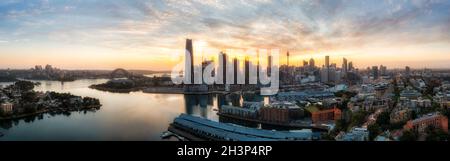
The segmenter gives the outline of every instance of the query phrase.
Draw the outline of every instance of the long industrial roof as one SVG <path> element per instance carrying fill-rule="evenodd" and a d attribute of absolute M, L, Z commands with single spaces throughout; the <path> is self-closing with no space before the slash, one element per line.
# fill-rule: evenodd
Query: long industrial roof
<path fill-rule="evenodd" d="M 256 140 L 260 141 L 271 140 L 310 140 L 312 137 L 312 131 L 275 131 L 244 127 L 232 124 L 222 123 L 213 121 L 206 119 L 185 114 L 183 114 L 175 119 L 175 123 L 181 124 L 181 125 L 185 126 L 218 136 L 225 138 L 236 140 Z"/>

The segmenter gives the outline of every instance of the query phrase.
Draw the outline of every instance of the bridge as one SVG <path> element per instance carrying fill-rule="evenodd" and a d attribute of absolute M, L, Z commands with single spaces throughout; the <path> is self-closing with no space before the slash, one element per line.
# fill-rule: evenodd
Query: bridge
<path fill-rule="evenodd" d="M 118 69 L 113 70 L 110 75 L 110 79 L 118 78 L 123 77 L 127 77 L 125 78 L 131 79 L 133 76 L 133 74 L 122 68 L 118 68 Z"/>

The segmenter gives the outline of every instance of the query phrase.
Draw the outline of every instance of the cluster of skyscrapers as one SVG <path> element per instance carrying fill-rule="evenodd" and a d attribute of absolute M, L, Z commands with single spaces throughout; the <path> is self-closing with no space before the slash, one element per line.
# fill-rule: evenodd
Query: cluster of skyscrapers
<path fill-rule="evenodd" d="M 244 60 L 244 65 L 242 68 L 239 60 L 236 56 L 230 61 L 231 58 L 224 52 L 220 52 L 218 56 L 218 67 L 213 69 L 212 76 L 216 77 L 215 78 L 215 84 L 233 84 L 237 85 L 248 84 L 258 84 L 259 77 L 260 73 L 260 64 L 259 59 L 255 65 L 247 55 Z M 184 84 L 206 84 L 202 74 L 205 70 L 213 61 L 206 61 L 202 60 L 201 66 L 195 66 L 194 61 L 193 41 L 190 39 L 186 39 L 186 55 L 184 75 Z M 267 68 L 264 72 L 263 70 L 262 73 L 270 73 L 272 64 L 272 56 L 268 56 L 267 61 Z M 256 75 L 256 78 L 251 77 L 252 73 Z M 267 75 L 270 76 L 270 74 Z"/>
<path fill-rule="evenodd" d="M 329 56 L 325 56 L 325 62 L 322 68 L 320 73 L 321 75 L 321 81 L 325 83 L 340 83 L 342 79 L 347 73 L 355 70 L 354 65 L 353 67 L 353 62 L 347 62 L 349 61 L 345 58 L 343 58 L 342 65 L 340 69 L 338 69 L 337 65 L 334 63 L 330 63 L 330 58 Z"/>
<path fill-rule="evenodd" d="M 313 81 L 318 81 L 329 84 L 339 84 L 344 82 L 348 74 L 357 73 L 359 72 L 354 66 L 353 62 L 343 58 L 341 67 L 338 67 L 337 64 L 330 61 L 330 56 L 325 56 L 324 64 L 322 68 L 316 67 L 316 61 L 312 58 L 308 61 L 303 59 L 303 66 L 296 67 L 291 65 L 290 54 L 287 50 L 286 57 L 286 65 L 280 66 L 280 80 L 281 84 L 295 84 L 303 82 L 306 79 L 310 79 Z M 265 73 L 270 77 L 273 63 L 272 56 L 269 55 L 267 59 L 267 69 L 261 72 L 259 59 L 256 63 L 250 60 L 248 56 L 245 57 L 243 67 L 238 58 L 232 58 L 224 52 L 220 52 L 218 58 L 218 67 L 213 69 L 212 73 L 215 78 L 215 84 L 243 85 L 254 84 L 259 84 L 259 78 L 261 73 Z M 193 41 L 187 38 L 186 43 L 186 58 L 184 74 L 185 84 L 206 84 L 203 75 L 207 66 L 214 62 L 202 60 L 201 66 L 195 66 L 194 61 Z M 372 79 L 377 79 L 381 76 L 387 75 L 387 67 L 382 65 L 380 67 L 376 66 L 367 69 Z M 251 76 L 256 73 L 256 79 Z"/>

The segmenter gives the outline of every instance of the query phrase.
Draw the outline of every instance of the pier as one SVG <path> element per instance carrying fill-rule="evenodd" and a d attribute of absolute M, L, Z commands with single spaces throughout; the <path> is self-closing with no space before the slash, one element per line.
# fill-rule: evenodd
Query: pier
<path fill-rule="evenodd" d="M 185 114 L 182 114 L 173 121 L 168 130 L 179 135 L 180 135 L 189 140 L 196 141 L 202 141 L 206 140 L 215 141 L 305 141 L 319 139 L 319 138 L 315 136 L 311 130 L 280 131 L 275 131 L 251 128 L 225 123 L 217 122 L 206 119 Z"/>

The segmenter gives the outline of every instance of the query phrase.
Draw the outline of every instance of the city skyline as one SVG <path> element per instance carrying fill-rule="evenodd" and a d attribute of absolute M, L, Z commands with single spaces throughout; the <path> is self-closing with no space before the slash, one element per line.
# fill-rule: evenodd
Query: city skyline
<path fill-rule="evenodd" d="M 363 69 L 367 67 L 383 65 L 391 69 L 408 67 L 415 68 L 450 68 L 450 29 L 450 2 L 446 1 L 322 1 L 271 1 L 267 0 L 243 1 L 113 1 L 107 3 L 102 1 L 62 1 L 40 0 L 29 2 L 18 0 L 8 0 L 0 2 L 0 69 L 28 69 L 37 64 L 50 64 L 65 69 L 113 69 L 118 68 L 156 70 L 169 70 L 180 61 L 184 53 L 185 38 L 189 38 L 198 42 L 194 46 L 195 56 L 204 52 L 201 48 L 212 48 L 218 50 L 210 55 L 217 55 L 222 49 L 281 48 L 280 64 L 286 64 L 285 52 L 290 51 L 290 65 L 300 65 L 305 60 L 314 59 L 316 66 L 322 66 L 326 55 L 330 55 L 330 61 L 341 66 L 343 57 L 353 61 L 353 66 Z M 99 6 L 106 9 L 98 10 Z"/>

